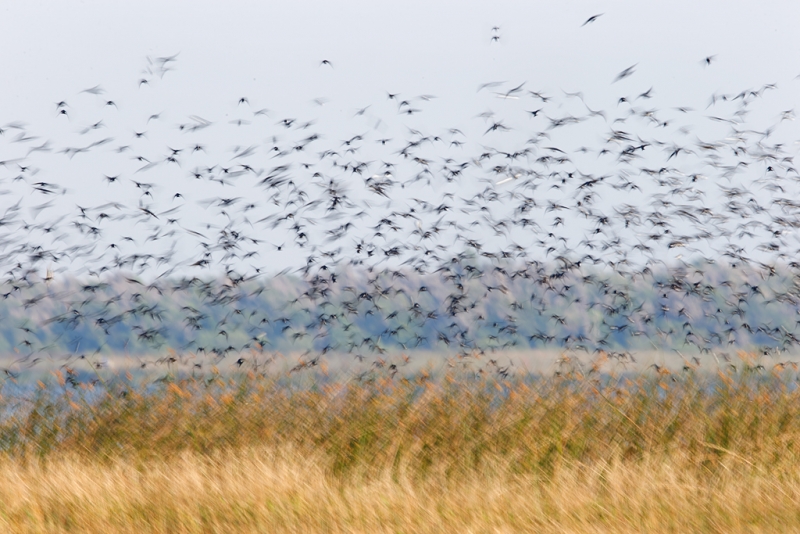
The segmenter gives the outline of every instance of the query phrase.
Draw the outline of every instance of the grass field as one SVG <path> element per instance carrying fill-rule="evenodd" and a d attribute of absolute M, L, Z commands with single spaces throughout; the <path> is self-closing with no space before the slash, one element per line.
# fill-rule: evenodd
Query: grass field
<path fill-rule="evenodd" d="M 796 371 L 791 365 L 763 366 L 744 354 L 742 363 L 715 371 L 650 369 L 631 375 L 609 373 L 604 361 L 578 366 L 564 362 L 557 375 L 477 374 L 462 370 L 435 373 L 422 370 L 407 376 L 384 369 L 359 379 L 326 377 L 318 367 L 298 375 L 243 373 L 227 376 L 214 372 L 152 384 L 123 374 L 87 380 L 68 369 L 58 371 L 22 396 L 5 382 L 0 402 L 0 532 L 800 532 L 800 399 Z"/>

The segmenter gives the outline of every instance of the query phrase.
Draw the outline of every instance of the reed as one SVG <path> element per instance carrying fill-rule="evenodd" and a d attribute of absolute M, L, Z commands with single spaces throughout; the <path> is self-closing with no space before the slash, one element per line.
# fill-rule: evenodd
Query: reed
<path fill-rule="evenodd" d="M 294 376 L 247 373 L 177 378 L 156 383 L 137 381 L 129 374 L 82 382 L 66 371 L 57 371 L 33 391 L 0 398 L 0 530 L 12 532 L 70 531 L 75 532 L 345 531 L 349 532 L 612 531 L 800 531 L 800 471 L 797 466 L 800 437 L 800 394 L 793 369 L 745 364 L 708 373 L 688 367 L 671 373 L 662 368 L 631 375 L 601 373 L 598 366 L 566 368 L 556 376 L 504 375 L 488 376 L 454 370 L 439 374 L 424 370 L 409 376 L 376 374 L 361 380 L 326 377 L 323 371 Z"/>

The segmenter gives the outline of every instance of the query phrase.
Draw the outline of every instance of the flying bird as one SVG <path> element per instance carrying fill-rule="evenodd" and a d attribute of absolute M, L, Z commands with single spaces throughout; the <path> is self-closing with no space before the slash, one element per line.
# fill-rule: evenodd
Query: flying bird
<path fill-rule="evenodd" d="M 582 27 L 595 21 L 604 14 L 602 12 L 601 14 L 597 14 L 590 17 L 580 26 Z"/>
<path fill-rule="evenodd" d="M 638 65 L 636 64 L 633 65 L 625 69 L 617 75 L 615 79 L 613 80 L 612 84 L 617 82 L 632 75 L 635 71 L 635 67 Z"/>

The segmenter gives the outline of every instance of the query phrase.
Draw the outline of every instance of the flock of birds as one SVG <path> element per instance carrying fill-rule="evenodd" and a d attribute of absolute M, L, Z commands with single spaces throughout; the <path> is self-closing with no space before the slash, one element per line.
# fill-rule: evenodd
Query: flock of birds
<path fill-rule="evenodd" d="M 415 349 L 441 350 L 460 360 L 485 359 L 487 372 L 508 373 L 494 353 L 540 347 L 605 354 L 626 362 L 634 358 L 631 347 L 678 350 L 688 364 L 751 344 L 786 367 L 800 335 L 800 243 L 800 173 L 794 166 L 793 109 L 749 124 L 749 115 L 780 89 L 775 83 L 711 96 L 704 107 L 652 107 L 656 89 L 623 90 L 635 77 L 636 64 L 610 80 L 620 95 L 605 109 L 591 109 L 589 94 L 541 90 L 526 83 L 487 82 L 474 91 L 476 106 L 459 125 L 425 128 L 424 117 L 447 103 L 437 96 L 390 93 L 333 121 L 349 135 L 324 132 L 314 115 L 329 103 L 322 97 L 309 104 L 304 118 L 254 105 L 255 96 L 236 96 L 223 106 L 232 116 L 174 120 L 160 108 L 138 115 L 142 105 L 120 100 L 96 85 L 52 105 L 49 122 L 41 127 L 15 120 L 0 126 L 0 266 L 6 349 L 12 356 L 2 371 L 9 377 L 48 359 L 71 366 L 81 358 L 100 368 L 108 353 L 137 350 L 143 366 L 203 366 L 202 353 L 240 368 L 264 366 L 276 346 L 298 347 L 293 371 L 316 365 L 325 354 L 349 354 L 393 375 Z M 136 85 L 142 94 L 168 83 L 179 57 L 150 58 Z M 180 335 L 165 343 L 163 320 L 181 314 Z M 333 63 L 324 59 L 317 68 L 335 70 Z M 104 336 L 127 341 L 104 345 Z M 257 300 L 268 292 L 271 306 Z"/>

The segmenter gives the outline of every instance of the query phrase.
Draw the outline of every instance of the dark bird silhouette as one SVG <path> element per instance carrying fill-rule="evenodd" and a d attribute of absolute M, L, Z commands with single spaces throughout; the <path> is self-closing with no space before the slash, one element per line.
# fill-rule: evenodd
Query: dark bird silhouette
<path fill-rule="evenodd" d="M 630 76 L 635 72 L 635 68 L 637 65 L 636 63 L 620 72 L 615 78 L 612 83 L 615 83 Z"/>
<path fill-rule="evenodd" d="M 602 12 L 601 14 L 597 14 L 590 17 L 581 25 L 581 27 L 586 26 L 586 25 L 596 21 L 597 19 L 603 15 Z"/>

